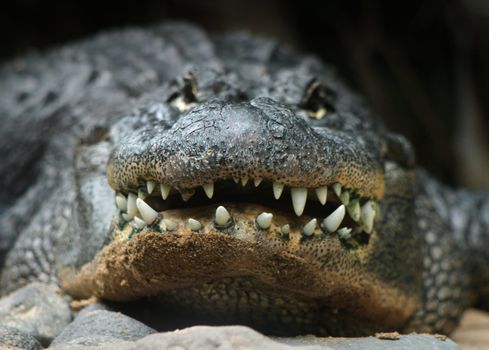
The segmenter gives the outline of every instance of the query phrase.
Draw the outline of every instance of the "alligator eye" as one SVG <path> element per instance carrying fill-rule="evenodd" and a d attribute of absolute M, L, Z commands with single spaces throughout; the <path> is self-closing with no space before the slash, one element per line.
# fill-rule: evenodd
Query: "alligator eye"
<path fill-rule="evenodd" d="M 300 107 L 307 111 L 308 115 L 312 118 L 321 119 L 329 113 L 335 112 L 334 104 L 336 100 L 336 94 L 330 89 L 321 84 L 318 80 L 314 78 L 307 86 L 305 90 L 304 96 L 299 104 Z"/>
<path fill-rule="evenodd" d="M 181 111 L 186 110 L 194 106 L 197 101 L 197 92 L 198 94 L 197 86 L 197 82 L 193 74 L 190 72 L 182 78 L 180 82 L 176 82 L 180 85 L 180 89 L 169 97 L 167 101 L 169 103 L 174 107 Z"/>
<path fill-rule="evenodd" d="M 395 134 L 387 134 L 385 140 L 385 146 L 384 155 L 385 159 L 396 162 L 407 168 L 412 168 L 415 164 L 415 154 L 409 141 L 401 135 Z"/>

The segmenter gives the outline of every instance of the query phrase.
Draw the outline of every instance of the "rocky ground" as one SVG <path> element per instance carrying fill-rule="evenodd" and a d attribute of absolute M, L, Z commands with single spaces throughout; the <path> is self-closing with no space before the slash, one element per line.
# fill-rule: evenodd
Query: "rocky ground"
<path fill-rule="evenodd" d="M 459 326 L 456 331 L 452 334 L 452 338 L 465 350 L 489 350 L 489 313 L 476 310 L 468 310 L 464 315 Z"/>
<path fill-rule="evenodd" d="M 77 302 L 71 302 L 57 287 L 38 283 L 33 283 L 7 296 L 0 300 L 0 348 L 41 349 L 48 347 L 52 349 L 112 349 L 116 343 L 118 349 L 244 349 L 332 349 L 336 350 L 357 349 L 363 350 L 376 349 L 444 349 L 489 349 L 489 315 L 478 311 L 467 312 L 459 328 L 453 335 L 455 342 L 443 336 L 422 334 L 400 335 L 396 333 L 386 333 L 366 338 L 321 338 L 310 336 L 291 338 L 269 338 L 245 326 L 225 326 L 221 327 L 197 326 L 175 331 L 160 333 L 144 324 L 121 313 L 112 311 L 105 306 L 90 300 L 86 306 Z"/>

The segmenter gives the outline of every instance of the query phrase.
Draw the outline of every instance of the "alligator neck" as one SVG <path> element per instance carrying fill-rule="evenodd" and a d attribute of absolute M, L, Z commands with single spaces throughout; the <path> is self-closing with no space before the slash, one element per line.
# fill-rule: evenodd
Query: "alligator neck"
<path fill-rule="evenodd" d="M 423 261 L 423 274 L 419 307 L 412 317 L 406 329 L 430 332 L 449 333 L 454 329 L 465 308 L 477 302 L 485 308 L 489 307 L 489 274 L 486 269 L 489 264 L 489 254 L 487 250 L 489 246 L 489 193 L 454 190 L 439 183 L 422 170 L 418 170 L 415 203 L 415 234 L 420 234 L 424 243 L 422 247 Z M 485 299 L 487 304 L 482 305 Z"/>
<path fill-rule="evenodd" d="M 465 272 L 469 276 L 470 280 L 471 289 L 474 293 L 477 300 L 480 303 L 485 301 L 485 308 L 489 308 L 489 271 L 486 266 L 489 266 L 489 191 L 454 190 L 438 184 L 434 185 L 434 180 L 429 179 L 430 184 L 425 187 L 433 203 L 435 210 L 445 223 L 451 234 L 457 250 L 461 253 Z"/>
<path fill-rule="evenodd" d="M 479 191 L 460 190 L 456 191 L 450 191 L 446 198 L 448 205 L 448 221 L 453 231 L 454 239 L 464 252 L 465 259 L 465 263 L 471 277 L 472 290 L 476 291 L 479 303 L 484 303 L 485 308 L 489 309 L 489 271 L 486 266 L 489 266 L 489 191 Z"/>

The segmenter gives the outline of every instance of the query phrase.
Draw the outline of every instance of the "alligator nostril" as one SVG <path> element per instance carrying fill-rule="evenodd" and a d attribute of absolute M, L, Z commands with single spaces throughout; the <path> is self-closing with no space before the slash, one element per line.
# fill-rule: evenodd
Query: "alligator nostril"
<path fill-rule="evenodd" d="M 267 121 L 267 128 L 270 133 L 274 138 L 278 138 L 279 139 L 284 137 L 285 133 L 285 127 L 281 124 L 275 120 L 271 120 Z"/>

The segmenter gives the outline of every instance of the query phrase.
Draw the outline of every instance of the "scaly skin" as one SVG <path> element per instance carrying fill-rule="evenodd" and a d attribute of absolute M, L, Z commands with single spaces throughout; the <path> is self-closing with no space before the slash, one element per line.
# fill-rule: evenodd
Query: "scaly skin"
<path fill-rule="evenodd" d="M 0 110 L 3 126 L 0 132 L 0 153 L 5 165 L 0 170 L 0 178 L 5 185 L 0 222 L 2 269 L 0 292 L 8 293 L 33 280 L 54 281 L 76 299 L 95 295 L 106 300 L 127 301 L 154 295 L 163 306 L 197 317 L 205 315 L 213 322 L 247 324 L 271 334 L 365 335 L 382 330 L 451 332 L 465 307 L 486 300 L 489 282 L 487 244 L 489 229 L 489 195 L 445 188 L 416 167 L 409 142 L 387 130 L 356 95 L 347 89 L 330 69 L 311 57 L 298 56 L 272 42 L 236 34 L 212 40 L 195 27 L 174 24 L 148 29 L 111 33 L 36 57 L 21 58 L 4 66 L 0 73 Z M 367 228 L 367 208 L 360 219 L 342 222 L 355 229 L 350 234 L 326 227 L 321 221 L 341 204 L 333 185 L 340 184 L 352 197 L 374 209 L 375 219 L 372 230 Z M 115 210 L 114 190 L 126 196 L 139 191 L 142 199 L 160 210 L 147 226 L 132 218 L 127 207 Z M 309 188 L 305 212 L 295 215 L 289 197 L 290 188 Z M 151 195 L 145 193 L 148 180 L 173 188 L 166 202 L 159 199 L 159 184 Z M 323 207 L 315 198 L 315 188 L 329 186 L 327 205 Z M 224 224 L 216 223 L 216 206 L 223 205 L 232 218 Z M 269 227 L 262 226 L 256 218 L 265 211 L 274 214 Z M 285 185 L 281 200 L 273 200 L 272 183 Z M 215 182 L 213 199 L 206 199 L 200 186 Z M 234 184 L 233 178 L 250 179 L 246 187 Z M 318 220 L 309 233 L 304 226 L 314 218 Z M 196 195 L 184 203 L 177 194 Z M 197 219 L 201 227 L 193 227 L 187 219 Z M 252 181 L 263 181 L 255 188 Z"/>

